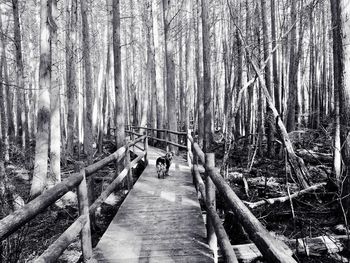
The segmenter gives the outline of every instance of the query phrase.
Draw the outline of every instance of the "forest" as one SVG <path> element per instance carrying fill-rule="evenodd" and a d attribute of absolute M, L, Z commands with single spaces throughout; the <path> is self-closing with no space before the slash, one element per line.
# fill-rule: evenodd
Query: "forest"
<path fill-rule="evenodd" d="M 0 262 L 96 262 L 87 260 L 125 199 L 151 162 L 154 149 L 164 149 L 187 161 L 192 172 L 208 233 L 208 243 L 214 254 L 214 261 L 231 262 L 350 262 L 350 70 L 350 2 L 346 0 L 143 0 L 0 0 Z M 257 219 L 260 226 L 275 238 L 264 249 L 265 239 L 254 239 L 255 226 L 250 230 L 250 223 Z M 238 255 L 238 245 L 256 245 L 262 254 L 249 260 Z M 71 245 L 61 249 L 49 247 L 71 224 Z M 219 255 L 210 235 L 210 226 L 214 225 L 215 218 L 222 223 L 225 239 L 215 230 L 220 247 Z M 294 261 L 275 259 L 274 245 L 284 251 L 290 251 Z M 238 258 L 231 261 L 222 246 L 226 238 Z M 235 210 L 227 200 L 231 196 L 225 191 L 232 191 L 237 198 L 233 205 L 245 208 Z M 280 246 L 280 241 L 289 245 L 288 249 Z M 81 230 L 81 249 L 77 240 Z M 140 144 L 144 152 L 139 155 Z M 58 253 L 63 256 L 52 259 Z M 177 262 L 188 262 L 181 258 Z"/>

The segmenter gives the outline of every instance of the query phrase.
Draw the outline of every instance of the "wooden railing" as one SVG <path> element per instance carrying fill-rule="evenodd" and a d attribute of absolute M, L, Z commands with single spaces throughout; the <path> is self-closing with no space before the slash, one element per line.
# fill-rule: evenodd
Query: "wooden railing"
<path fill-rule="evenodd" d="M 270 234 L 260 222 L 244 204 L 214 167 L 215 165 L 215 158 L 213 153 L 204 153 L 189 134 L 187 139 L 191 142 L 193 151 L 190 157 L 193 161 L 193 172 L 194 180 L 205 202 L 208 215 L 207 220 L 207 229 L 208 243 L 217 258 L 217 240 L 221 249 L 226 262 L 238 262 L 220 219 L 216 212 L 215 201 L 215 187 L 220 195 L 223 197 L 230 208 L 235 215 L 238 221 L 243 227 L 251 239 L 255 244 L 265 258 L 270 262 L 279 262 L 297 263 L 292 256 L 293 252 L 283 242 L 276 239 Z M 203 181 L 198 168 L 199 163 L 203 164 L 205 171 L 205 182 Z"/>
<path fill-rule="evenodd" d="M 140 136 L 140 137 L 120 148 L 112 154 L 105 158 L 91 165 L 84 168 L 77 173 L 72 174 L 71 176 L 53 187 L 45 191 L 39 196 L 15 212 L 0 220 L 0 241 L 5 239 L 19 228 L 28 222 L 54 203 L 69 191 L 76 188 L 77 192 L 79 207 L 79 216 L 69 228 L 52 244 L 49 247 L 35 262 L 56 262 L 57 259 L 63 252 L 75 239 L 80 232 L 81 234 L 81 245 L 84 262 L 88 262 L 92 257 L 90 217 L 101 204 L 124 179 L 127 178 L 128 184 L 128 188 L 132 189 L 132 179 L 131 168 L 137 164 L 144 157 L 146 165 L 148 162 L 147 157 L 148 141 L 147 136 Z M 114 180 L 101 194 L 89 208 L 87 193 L 86 178 L 110 163 L 115 161 L 119 161 L 125 156 L 125 167 L 121 172 Z M 144 151 L 130 163 L 129 147 L 143 141 L 144 145 Z"/>
<path fill-rule="evenodd" d="M 131 136 L 132 141 L 135 135 L 139 136 L 143 135 L 147 135 L 152 140 L 165 143 L 166 152 L 167 151 L 169 151 L 169 146 L 172 145 L 181 149 L 187 149 L 187 145 L 182 145 L 182 144 L 171 141 L 171 134 L 178 136 L 178 140 L 179 142 L 181 137 L 185 138 L 184 142 L 185 141 L 186 141 L 187 136 L 187 132 L 183 132 L 173 131 L 165 129 L 158 129 L 146 127 L 135 126 L 131 126 L 127 129 L 126 133 L 127 131 Z M 164 134 L 163 135 L 162 138 L 159 137 L 156 135 L 160 133 Z M 143 131 L 142 133 L 140 132 Z"/>

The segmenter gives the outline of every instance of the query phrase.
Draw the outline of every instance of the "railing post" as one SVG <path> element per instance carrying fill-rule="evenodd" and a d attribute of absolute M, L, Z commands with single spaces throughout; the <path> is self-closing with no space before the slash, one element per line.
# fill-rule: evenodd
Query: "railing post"
<path fill-rule="evenodd" d="M 92 259 L 93 261 L 92 254 L 91 229 L 90 228 L 89 207 L 87 188 L 85 172 L 84 168 L 82 171 L 83 175 L 83 178 L 77 189 L 78 194 L 79 210 L 80 215 L 82 215 L 86 216 L 86 222 L 81 231 L 81 244 L 83 257 L 83 261 L 86 262 L 90 262 Z"/>
<path fill-rule="evenodd" d="M 148 136 L 147 129 L 145 133 L 146 136 L 144 140 L 144 149 L 145 153 L 144 158 L 145 166 L 149 165 L 148 164 L 148 154 L 147 156 L 148 150 Z"/>
<path fill-rule="evenodd" d="M 130 191 L 133 187 L 133 177 L 132 170 L 130 166 L 130 148 L 127 143 L 127 147 L 125 157 L 125 168 L 129 169 L 128 170 L 127 177 L 127 183 L 128 191 Z"/>
<path fill-rule="evenodd" d="M 215 154 L 213 153 L 206 153 L 205 158 L 205 165 L 206 171 L 205 171 L 206 199 L 206 206 L 208 207 L 212 206 L 215 210 L 216 208 L 215 186 L 214 184 L 210 177 L 210 173 L 213 172 L 213 168 L 215 167 Z M 214 256 L 214 261 L 216 262 L 218 261 L 217 246 L 217 239 L 213 225 L 208 214 L 207 215 L 207 240 L 209 245 L 213 252 Z"/>
<path fill-rule="evenodd" d="M 192 149 L 191 140 L 190 142 L 189 138 L 191 135 L 191 131 L 192 130 L 188 129 L 187 135 L 186 139 L 187 137 L 187 159 L 189 167 L 191 167 L 192 164 L 190 156 Z M 192 156 L 194 157 L 193 153 Z"/>
<path fill-rule="evenodd" d="M 165 133 L 165 147 L 166 145 L 165 149 L 166 147 L 166 152 L 170 151 L 169 150 L 168 137 L 168 132 L 166 129 L 164 133 Z"/>
<path fill-rule="evenodd" d="M 133 127 L 131 125 L 130 128 L 131 134 L 130 132 L 131 141 L 134 141 L 135 140 L 135 136 Z M 135 153 L 135 145 L 133 145 L 133 150 Z"/>

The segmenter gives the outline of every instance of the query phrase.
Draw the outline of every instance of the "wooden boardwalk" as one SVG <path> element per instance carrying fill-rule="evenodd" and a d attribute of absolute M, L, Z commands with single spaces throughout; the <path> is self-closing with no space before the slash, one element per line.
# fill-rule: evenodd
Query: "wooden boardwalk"
<path fill-rule="evenodd" d="M 191 172 L 185 160 L 175 157 L 170 168 L 170 176 L 163 179 L 158 179 L 155 164 L 157 158 L 165 153 L 157 148 L 149 147 L 148 152 L 149 164 L 146 168 L 121 206 L 117 214 L 94 250 L 94 255 L 98 262 L 205 262 L 213 262 L 212 254 L 206 243 L 206 231 L 196 191 L 192 182 Z"/>

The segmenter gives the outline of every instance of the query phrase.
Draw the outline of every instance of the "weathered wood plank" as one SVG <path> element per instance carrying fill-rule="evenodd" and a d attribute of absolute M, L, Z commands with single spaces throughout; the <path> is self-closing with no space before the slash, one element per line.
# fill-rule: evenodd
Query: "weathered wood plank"
<path fill-rule="evenodd" d="M 185 160 L 175 158 L 170 169 L 170 175 L 164 179 L 157 179 L 155 160 L 165 152 L 149 146 L 148 158 L 149 164 L 124 201 L 101 240 L 94 250 L 94 255 L 98 262 L 213 262 L 212 252 L 206 243 L 206 231 L 196 191 L 192 183 L 191 172 Z"/>

